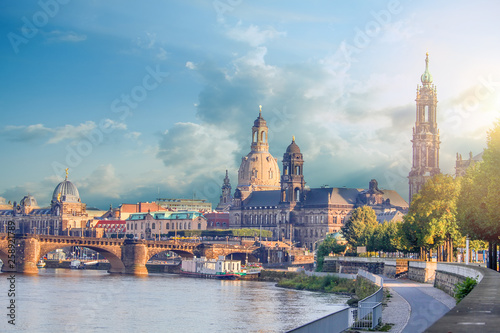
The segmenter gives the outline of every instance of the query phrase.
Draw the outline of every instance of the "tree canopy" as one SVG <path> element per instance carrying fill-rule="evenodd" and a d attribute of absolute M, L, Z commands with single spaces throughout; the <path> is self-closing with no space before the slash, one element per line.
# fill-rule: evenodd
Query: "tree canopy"
<path fill-rule="evenodd" d="M 352 213 L 350 217 L 341 230 L 342 235 L 353 249 L 359 246 L 370 246 L 370 241 L 376 229 L 378 224 L 374 210 L 368 206 L 363 206 L 355 209 Z"/>
<path fill-rule="evenodd" d="M 413 197 L 408 214 L 404 217 L 404 221 L 402 227 L 402 232 L 405 237 L 405 245 L 408 247 L 418 247 L 431 249 L 446 242 L 448 244 L 453 240 L 457 240 L 462 236 L 458 230 L 458 225 L 456 217 L 457 207 L 457 200 L 460 189 L 460 182 L 449 175 L 437 174 L 428 180 L 417 194 Z M 451 256 L 451 245 L 448 251 Z"/>

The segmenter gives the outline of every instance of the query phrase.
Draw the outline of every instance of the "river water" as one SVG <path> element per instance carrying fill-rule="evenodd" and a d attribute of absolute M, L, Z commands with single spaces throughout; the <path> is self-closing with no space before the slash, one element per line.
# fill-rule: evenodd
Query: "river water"
<path fill-rule="evenodd" d="M 15 323 L 15 327 L 8 324 L 7 307 L 11 298 L 7 294 L 9 286 L 7 273 L 0 274 L 0 308 L 4 309 L 0 326 L 0 332 L 196 332 L 284 332 L 331 313 L 343 307 L 348 298 L 344 296 L 278 288 L 274 283 L 253 281 L 230 281 L 190 278 L 172 274 L 150 274 L 145 277 L 122 275 L 110 275 L 104 271 L 92 270 L 41 269 L 38 276 L 16 274 L 15 281 Z"/>

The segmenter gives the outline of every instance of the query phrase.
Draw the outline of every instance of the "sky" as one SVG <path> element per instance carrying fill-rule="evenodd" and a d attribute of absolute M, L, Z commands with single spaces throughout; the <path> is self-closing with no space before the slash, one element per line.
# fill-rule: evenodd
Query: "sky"
<path fill-rule="evenodd" d="M 295 1 L 228 0 L 158 1 L 80 1 L 58 0 L 24 1 L 5 0 L 0 3 L 0 150 L 3 156 L 0 166 L 0 200 L 19 202 L 26 194 L 34 195 L 40 206 L 49 206 L 53 191 L 69 167 L 69 179 L 77 186 L 83 203 L 100 208 L 163 198 L 200 198 L 217 205 L 226 168 L 234 191 L 241 158 L 250 152 L 251 128 L 261 106 L 269 128 L 270 151 L 281 167 L 282 156 L 294 135 L 304 157 L 304 178 L 309 187 L 323 186 L 367 188 L 370 179 L 377 179 L 380 188 L 393 189 L 408 200 L 408 175 L 411 165 L 411 139 L 415 118 L 416 88 L 425 69 L 425 54 L 429 52 L 429 66 L 438 94 L 437 120 L 441 138 L 440 163 L 442 173 L 454 174 L 456 155 L 478 154 L 485 148 L 487 133 L 500 114 L 500 40 L 499 1 Z"/>

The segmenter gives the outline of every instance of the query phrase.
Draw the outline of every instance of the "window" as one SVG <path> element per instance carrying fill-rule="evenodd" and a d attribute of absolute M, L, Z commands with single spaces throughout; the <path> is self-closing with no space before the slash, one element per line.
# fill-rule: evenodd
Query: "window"
<path fill-rule="evenodd" d="M 152 229 L 155 229 L 156 224 L 154 223 L 152 223 Z"/>
<path fill-rule="evenodd" d="M 166 223 L 166 229 L 169 230 L 170 228 L 170 224 L 168 223 Z"/>
<path fill-rule="evenodd" d="M 198 230 L 201 230 L 201 223 L 198 223 Z"/>

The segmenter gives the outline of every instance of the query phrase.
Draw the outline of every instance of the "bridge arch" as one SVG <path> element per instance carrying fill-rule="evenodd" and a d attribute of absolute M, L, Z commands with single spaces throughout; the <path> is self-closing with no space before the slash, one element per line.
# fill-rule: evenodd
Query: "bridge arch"
<path fill-rule="evenodd" d="M 70 244 L 50 243 L 48 244 L 42 244 L 40 247 L 40 254 L 36 261 L 38 261 L 46 255 L 46 254 L 55 250 L 73 246 L 78 246 L 84 248 L 88 248 L 92 250 L 97 252 L 109 261 L 110 265 L 109 273 L 124 273 L 125 267 L 121 259 L 121 248 L 115 249 L 109 248 L 92 245 L 80 244 Z"/>
<path fill-rule="evenodd" d="M 248 259 L 248 262 L 257 262 L 259 261 L 257 257 L 257 256 L 252 253 L 242 252 L 234 252 L 225 255 L 225 259 L 231 260 L 240 260 L 242 263 L 243 265 Z"/>

